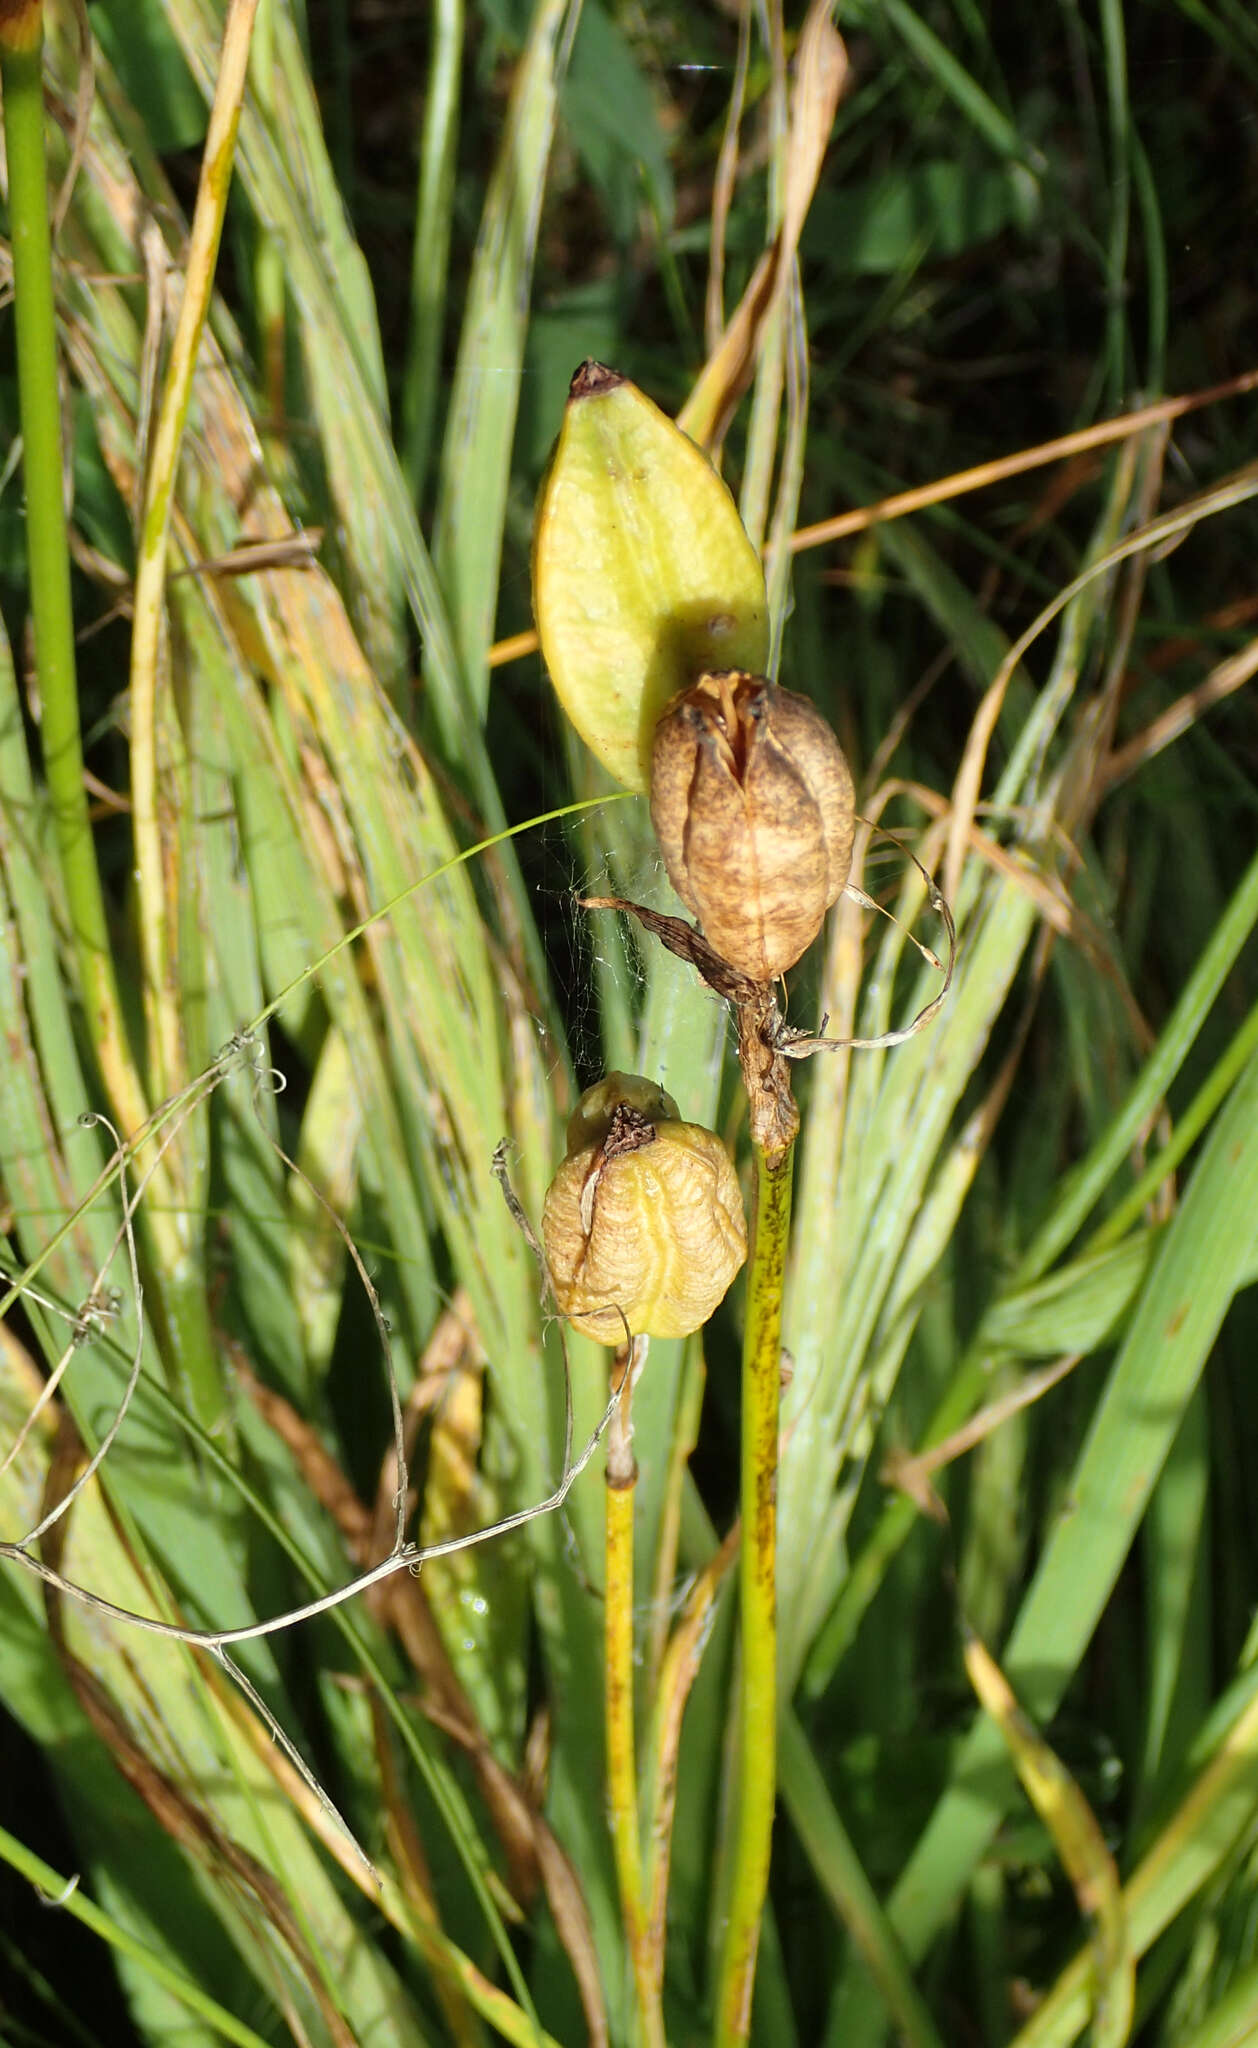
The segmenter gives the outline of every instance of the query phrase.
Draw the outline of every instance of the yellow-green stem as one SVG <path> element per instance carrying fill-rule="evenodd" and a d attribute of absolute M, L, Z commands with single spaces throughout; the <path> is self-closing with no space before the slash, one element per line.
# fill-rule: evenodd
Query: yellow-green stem
<path fill-rule="evenodd" d="M 740 1714 L 733 1867 L 717 1994 L 715 2040 L 718 2048 L 738 2048 L 748 2037 L 758 1942 L 768 1882 L 776 1784 L 777 1681 L 776 1524 L 782 1303 L 790 1220 L 793 1146 L 771 1157 L 757 1146 L 755 1208 L 743 1351 L 741 1493 L 743 1535 L 740 1559 Z"/>
<path fill-rule="evenodd" d="M 230 0 L 187 255 L 183 292 L 151 443 L 137 556 L 130 673 L 132 815 L 141 948 L 144 965 L 149 1065 L 154 1091 L 168 1098 L 188 1082 L 179 981 L 180 848 L 159 801 L 160 678 L 163 670 L 166 554 L 183 432 L 191 402 L 199 343 L 208 311 L 230 180 L 257 0 Z M 217 1427 L 226 1409 L 226 1391 L 206 1305 L 199 1242 L 204 1225 L 205 1178 L 183 1168 L 174 1156 L 155 1190 L 151 1227 L 160 1257 L 173 1366 L 185 1376 L 197 1418 L 208 1427 Z"/>
<path fill-rule="evenodd" d="M 640 2035 L 647 2048 L 666 2048 L 656 1971 L 650 1953 L 638 1809 L 634 1698 L 634 1513 L 636 1478 L 628 1420 L 633 1354 L 629 1346 L 618 1356 L 617 1367 L 627 1378 L 609 1436 L 606 1506 L 605 1571 L 605 1726 L 609 1812 L 624 1931 L 633 1971 Z"/>
<path fill-rule="evenodd" d="M 257 0 L 233 0 L 228 16 L 187 255 L 183 293 L 152 438 L 137 556 L 131 652 L 131 788 L 140 932 L 145 967 L 150 1063 L 158 1093 L 173 1094 L 184 1081 L 173 923 L 179 880 L 175 848 L 165 843 L 158 794 L 158 692 L 162 661 L 167 544 L 183 433 L 191 400 L 200 338 L 207 317 L 228 192 Z"/>
<path fill-rule="evenodd" d="M 47 187 L 42 69 L 42 9 L 32 5 L 0 25 L 0 76 L 2 80 L 14 288 L 15 334 L 26 509 L 26 544 L 40 705 L 42 750 L 88 1033 L 117 1115 L 127 1129 L 139 1126 L 148 1112 L 143 1091 L 126 1041 L 84 785 L 63 478 L 59 381 Z"/>

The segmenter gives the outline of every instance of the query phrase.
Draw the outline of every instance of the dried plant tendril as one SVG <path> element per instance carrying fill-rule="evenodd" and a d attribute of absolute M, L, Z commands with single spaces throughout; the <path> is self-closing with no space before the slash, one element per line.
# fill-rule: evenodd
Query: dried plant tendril
<path fill-rule="evenodd" d="M 740 1190 L 728 1153 L 714 1132 L 682 1121 L 673 1099 L 649 1080 L 616 1072 L 608 1075 L 582 1098 L 569 1124 L 569 1149 L 549 1188 L 543 1208 L 542 1237 L 557 1306 L 581 1331 L 610 1346 L 620 1346 L 627 1336 L 679 1337 L 699 1328 L 715 1309 L 747 1256 L 746 1226 Z"/>
<path fill-rule="evenodd" d="M 745 671 L 704 673 L 669 704 L 654 733 L 650 795 L 652 821 L 670 879 L 718 955 L 756 982 L 767 983 L 798 962 L 848 879 L 854 836 L 854 790 L 848 764 L 828 723 L 808 700 Z"/>
<path fill-rule="evenodd" d="M 703 671 L 740 667 L 759 670 L 768 658 L 768 615 L 763 570 L 728 489 L 705 454 L 634 385 L 602 364 L 586 362 L 572 379 L 563 425 L 538 499 L 533 548 L 534 607 L 542 654 L 560 702 L 581 737 L 619 783 L 644 793 L 649 786 L 652 735 L 664 704 Z"/>

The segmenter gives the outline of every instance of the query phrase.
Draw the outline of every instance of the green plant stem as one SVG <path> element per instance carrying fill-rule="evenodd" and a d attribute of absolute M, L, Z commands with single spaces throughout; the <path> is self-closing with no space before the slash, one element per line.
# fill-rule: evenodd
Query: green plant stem
<path fill-rule="evenodd" d="M 614 1484 L 609 1478 L 606 1497 L 605 1722 L 607 1749 L 609 1810 L 624 1929 L 632 1963 L 642 2036 L 654 2048 L 665 2048 L 657 1991 L 647 1950 L 647 1917 L 643 1889 L 640 1832 L 638 1820 L 633 1688 L 633 1522 L 635 1486 Z"/>
<path fill-rule="evenodd" d="M 734 2048 L 748 2038 L 758 1940 L 768 1880 L 776 1788 L 777 1688 L 776 1528 L 782 1304 L 791 1206 L 793 1146 L 773 1156 L 757 1145 L 754 1217 L 743 1354 L 741 1492 L 743 1540 L 740 1558 L 740 1714 L 734 1860 L 718 1987 L 715 2040 L 718 2048 Z"/>
<path fill-rule="evenodd" d="M 142 1123 L 148 1110 L 125 1036 L 85 790 L 77 687 L 68 543 L 64 503 L 58 365 L 48 205 L 42 77 L 42 10 L 32 7 L 19 23 L 8 22 L 0 32 L 0 63 L 9 184 L 16 351 L 26 507 L 26 545 L 39 692 L 43 757 L 88 1034 L 118 1115 L 130 1129 Z"/>
<path fill-rule="evenodd" d="M 604 1700 L 609 1812 L 624 1928 L 632 1963 L 641 2036 L 648 2048 L 667 2048 L 658 1989 L 662 1972 L 653 1967 L 649 1944 L 638 1807 L 634 1699 L 634 1511 L 636 1488 L 629 1409 L 636 1358 L 632 1345 L 617 1353 L 617 1370 L 628 1378 L 609 1430 L 605 1522 L 605 1655 Z"/>

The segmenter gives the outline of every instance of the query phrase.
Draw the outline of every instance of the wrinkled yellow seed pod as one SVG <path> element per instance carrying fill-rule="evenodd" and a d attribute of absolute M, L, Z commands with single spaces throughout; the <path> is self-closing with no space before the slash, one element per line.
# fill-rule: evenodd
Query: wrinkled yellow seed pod
<path fill-rule="evenodd" d="M 655 722 L 668 699 L 705 669 L 764 666 L 769 646 L 764 573 L 727 488 L 704 453 L 633 384 L 598 363 L 586 362 L 573 378 L 563 424 L 538 500 L 533 546 L 533 599 L 542 655 L 561 703 L 583 740 L 619 782 L 641 792 L 649 786 L 651 742 Z"/>
<path fill-rule="evenodd" d="M 670 703 L 654 734 L 650 804 L 653 824 L 671 882 L 716 952 L 756 981 L 768 982 L 794 964 L 810 944 L 848 878 L 854 834 L 853 784 L 846 760 L 829 725 L 809 701 L 744 671 L 706 674 Z"/>
<path fill-rule="evenodd" d="M 739 1186 L 727 1150 L 714 1132 L 680 1121 L 672 1098 L 643 1078 L 613 1072 L 583 1097 L 569 1125 L 569 1152 L 552 1181 L 543 1206 L 542 1237 L 557 1306 L 582 1331 L 604 1344 L 618 1346 L 626 1336 L 683 1337 L 701 1326 L 714 1311 L 747 1256 L 746 1225 Z"/>

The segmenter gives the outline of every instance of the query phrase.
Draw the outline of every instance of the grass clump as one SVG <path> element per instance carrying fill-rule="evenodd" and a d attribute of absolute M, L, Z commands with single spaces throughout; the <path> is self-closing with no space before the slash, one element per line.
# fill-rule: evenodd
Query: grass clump
<path fill-rule="evenodd" d="M 1140 2040 L 1205 2047 L 1252 2029 L 1254 1294 L 1258 1204 L 1252 396 L 1244 213 L 1254 35 L 1237 10 L 851 9 L 840 48 L 826 18 L 438 5 L 421 24 L 353 9 L 102 1 L 88 43 L 34 7 L 5 28 L 6 236 L 17 272 L 0 551 L 1 1286 L 0 1593 L 4 2013 L 17 2038 L 632 2042 L 654 1980 L 657 2038 L 816 2042 Z M 739 1861 L 736 1389 L 747 1300 L 739 1288 L 697 1336 L 655 1342 L 634 1392 L 631 1531 L 607 1551 L 601 1483 L 574 1468 L 607 1410 L 606 1353 L 558 1332 L 493 1159 L 536 1224 L 580 1090 L 611 1068 L 647 1076 L 751 1167 L 730 1034 L 688 965 L 573 893 L 673 910 L 641 798 L 619 798 L 561 727 L 529 643 L 532 508 L 573 367 L 611 361 L 720 457 L 767 574 L 771 669 L 834 725 L 857 782 L 854 882 L 785 992 L 790 1025 L 841 1040 L 894 1034 L 931 1000 L 928 875 L 953 904 L 960 944 L 947 1007 L 908 1042 L 802 1062 L 777 1495 L 777 1814 L 751 2013 L 721 2008 L 723 1918 Z M 632 1539 L 630 1807 L 640 1866 L 632 1963 L 606 1805 L 604 1572 Z M 23 281 L 43 143 L 53 204 L 50 320 Z M 932 501 L 900 516 L 840 517 L 920 486 Z M 946 479 L 1020 453 L 979 492 Z"/>

